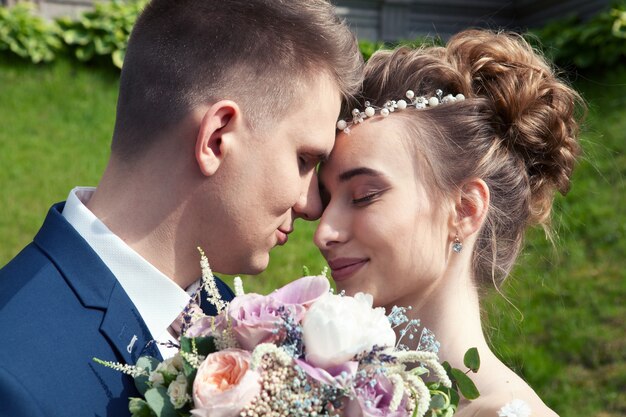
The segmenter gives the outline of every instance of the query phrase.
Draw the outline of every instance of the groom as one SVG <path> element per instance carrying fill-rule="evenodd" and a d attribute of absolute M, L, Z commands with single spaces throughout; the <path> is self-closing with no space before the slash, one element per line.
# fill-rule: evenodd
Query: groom
<path fill-rule="evenodd" d="M 200 275 L 198 245 L 204 249 L 215 272 L 257 274 L 267 267 L 271 248 L 286 243 L 296 218 L 315 220 L 322 214 L 314 168 L 332 149 L 341 99 L 353 92 L 360 80 L 360 57 L 352 35 L 333 13 L 332 7 L 324 0 L 152 0 L 138 20 L 130 39 L 122 73 L 110 160 L 97 189 L 81 187 L 72 190 L 66 202 L 53 205 L 33 242 L 0 271 L 0 416 L 128 416 L 127 396 L 138 396 L 130 377 L 94 363 L 91 358 L 134 364 L 140 355 L 170 356 L 172 352 L 150 340 L 171 341 L 170 325 L 187 303 Z M 224 299 L 233 295 L 222 282 L 218 283 Z"/>

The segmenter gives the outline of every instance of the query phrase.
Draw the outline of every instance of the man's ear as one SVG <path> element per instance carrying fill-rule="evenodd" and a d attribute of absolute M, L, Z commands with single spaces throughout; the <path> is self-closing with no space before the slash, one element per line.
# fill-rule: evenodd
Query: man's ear
<path fill-rule="evenodd" d="M 490 201 L 490 192 L 486 183 L 481 179 L 472 179 L 465 182 L 461 187 L 455 199 L 455 208 L 453 217 L 451 220 L 451 239 L 454 239 L 458 234 L 458 238 L 462 240 L 472 235 L 480 230 L 484 222 L 488 212 Z"/>
<path fill-rule="evenodd" d="M 196 140 L 195 153 L 195 157 L 202 174 L 206 176 L 211 176 L 218 170 L 224 159 L 232 149 L 234 137 L 238 131 L 243 126 L 241 110 L 235 102 L 228 100 L 222 100 L 211 105 L 206 111 L 202 119 Z"/>

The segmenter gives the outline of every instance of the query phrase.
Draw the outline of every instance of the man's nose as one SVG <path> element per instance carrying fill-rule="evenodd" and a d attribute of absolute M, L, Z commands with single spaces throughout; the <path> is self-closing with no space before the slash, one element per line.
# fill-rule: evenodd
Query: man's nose
<path fill-rule="evenodd" d="M 313 173 L 310 178 L 304 181 L 300 196 L 293 209 L 297 216 L 306 220 L 311 221 L 319 219 L 322 214 L 323 209 L 319 190 L 317 173 Z"/>

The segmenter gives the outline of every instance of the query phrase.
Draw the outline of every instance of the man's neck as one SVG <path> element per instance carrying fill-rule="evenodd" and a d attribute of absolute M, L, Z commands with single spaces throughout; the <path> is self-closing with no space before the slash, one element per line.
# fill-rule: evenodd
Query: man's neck
<path fill-rule="evenodd" d="M 183 228 L 183 224 L 180 220 L 185 208 L 184 202 L 178 200 L 175 195 L 171 195 L 172 187 L 164 183 L 159 187 L 158 174 L 150 182 L 139 173 L 131 175 L 114 175 L 108 168 L 93 196 L 86 204 L 87 208 L 132 249 L 180 286 L 185 289 L 199 277 L 200 270 L 197 255 L 193 258 L 193 253 L 185 253 L 184 248 L 177 247 L 187 243 L 182 236 L 191 236 Z"/>

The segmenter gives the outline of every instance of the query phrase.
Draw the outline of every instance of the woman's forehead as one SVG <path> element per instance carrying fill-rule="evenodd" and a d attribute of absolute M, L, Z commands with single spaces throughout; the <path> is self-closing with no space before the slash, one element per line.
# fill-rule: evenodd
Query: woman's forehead
<path fill-rule="evenodd" d="M 413 169 L 412 155 L 408 150 L 405 142 L 402 138 L 403 133 L 399 124 L 387 118 L 369 120 L 353 128 L 349 134 L 341 133 L 337 138 L 329 159 L 321 168 L 320 173 L 322 181 L 327 181 L 347 170 L 363 167 L 372 168 L 391 175 L 406 174 L 406 169 Z"/>

